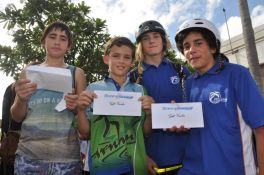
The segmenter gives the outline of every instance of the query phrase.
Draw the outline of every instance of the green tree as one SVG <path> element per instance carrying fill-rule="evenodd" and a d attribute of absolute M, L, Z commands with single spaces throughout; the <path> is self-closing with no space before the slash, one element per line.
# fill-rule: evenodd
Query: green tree
<path fill-rule="evenodd" d="M 168 50 L 166 54 L 167 54 L 168 58 L 172 61 L 176 63 L 178 63 L 184 66 L 192 73 L 194 72 L 194 69 L 186 62 L 188 61 L 183 61 L 182 59 L 178 58 L 175 50 L 171 49 L 169 50 Z"/>
<path fill-rule="evenodd" d="M 93 18 L 89 17 L 90 7 L 86 6 L 83 2 L 76 4 L 72 3 L 68 0 L 26 0 L 22 9 L 17 9 L 15 5 L 11 4 L 7 5 L 4 11 L 0 12 L 0 22 L 4 23 L 4 27 L 12 33 L 13 41 L 15 43 L 14 47 L 0 45 L 0 70 L 4 71 L 7 75 L 10 75 L 16 78 L 21 71 L 28 63 L 36 61 L 43 61 L 45 56 L 44 50 L 40 47 L 40 41 L 41 35 L 46 25 L 56 20 L 60 20 L 68 24 L 73 33 L 74 41 L 74 46 L 66 56 L 65 58 L 65 62 L 82 68 L 86 72 L 87 83 L 89 83 L 97 80 L 107 73 L 107 66 L 103 63 L 102 58 L 104 44 L 109 38 L 106 28 L 106 21 L 98 18 Z"/>

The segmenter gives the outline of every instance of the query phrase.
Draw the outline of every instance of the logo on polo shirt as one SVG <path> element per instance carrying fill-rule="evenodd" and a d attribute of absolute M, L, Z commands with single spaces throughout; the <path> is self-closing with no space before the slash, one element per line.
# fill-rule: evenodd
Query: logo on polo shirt
<path fill-rule="evenodd" d="M 227 98 L 222 98 L 220 92 L 216 91 L 212 92 L 210 92 L 209 97 L 209 101 L 214 104 L 217 104 L 221 102 L 227 102 Z"/>
<path fill-rule="evenodd" d="M 179 77 L 177 76 L 174 76 L 170 77 L 170 80 L 172 84 L 178 84 L 179 82 Z"/>

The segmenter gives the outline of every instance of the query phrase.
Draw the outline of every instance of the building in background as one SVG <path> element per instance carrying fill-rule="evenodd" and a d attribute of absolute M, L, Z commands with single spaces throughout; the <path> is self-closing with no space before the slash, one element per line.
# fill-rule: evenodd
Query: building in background
<path fill-rule="evenodd" d="M 243 33 L 239 35 L 231 38 L 229 39 L 232 41 L 227 40 L 222 42 L 221 51 L 223 53 L 228 57 L 230 62 L 240 64 L 246 67 L 249 67 L 247 58 L 245 45 L 243 37 Z M 262 78 L 263 83 L 264 81 L 264 24 L 254 28 L 255 41 L 258 55 L 258 56 L 260 67 L 260 74 L 263 75 Z M 230 41 L 231 42 L 231 46 L 230 43 Z"/>

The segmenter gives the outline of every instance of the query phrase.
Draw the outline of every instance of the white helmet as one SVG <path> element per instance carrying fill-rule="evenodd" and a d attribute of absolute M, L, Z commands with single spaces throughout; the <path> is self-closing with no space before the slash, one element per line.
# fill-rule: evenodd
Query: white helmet
<path fill-rule="evenodd" d="M 178 41 L 178 34 L 187 29 L 194 28 L 204 28 L 210 31 L 215 35 L 216 39 L 220 42 L 220 35 L 218 30 L 215 25 L 211 22 L 205 19 L 191 19 L 186 21 L 180 26 L 176 32 L 175 38 L 176 44 Z"/>

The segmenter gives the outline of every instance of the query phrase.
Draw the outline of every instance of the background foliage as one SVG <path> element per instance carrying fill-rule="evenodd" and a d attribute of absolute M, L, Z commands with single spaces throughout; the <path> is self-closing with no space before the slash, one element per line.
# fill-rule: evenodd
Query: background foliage
<path fill-rule="evenodd" d="M 107 66 L 103 64 L 102 57 L 104 44 L 109 38 L 106 28 L 106 21 L 98 18 L 93 18 L 89 17 L 90 7 L 86 6 L 83 2 L 78 4 L 74 4 L 67 0 L 28 0 L 22 9 L 18 9 L 12 4 L 10 4 L 6 7 L 4 12 L 0 12 L 0 22 L 3 22 L 6 29 L 12 31 L 13 41 L 15 44 L 14 48 L 0 45 L 0 69 L 13 77 L 17 77 L 26 64 L 31 62 L 40 61 L 44 61 L 45 54 L 43 49 L 40 46 L 40 41 L 41 35 L 46 25 L 56 20 L 60 20 L 68 24 L 73 33 L 74 42 L 74 46 L 65 58 L 65 62 L 80 67 L 85 71 L 87 80 L 88 83 L 100 79 L 103 75 L 107 74 Z"/>
<path fill-rule="evenodd" d="M 50 23 L 56 20 L 64 21 L 69 26 L 73 33 L 74 42 L 74 46 L 66 56 L 65 61 L 66 63 L 74 65 L 83 69 L 86 74 L 87 84 L 98 80 L 108 73 L 108 69 L 102 60 L 104 45 L 110 36 L 107 31 L 106 21 L 98 18 L 93 18 L 89 17 L 90 7 L 86 6 L 83 2 L 76 4 L 72 3 L 68 0 L 27 0 L 22 9 L 17 9 L 15 5 L 11 4 L 7 5 L 4 12 L 0 12 L 0 23 L 4 23 L 4 27 L 11 33 L 15 46 L 13 47 L 0 45 L 0 70 L 4 71 L 7 75 L 10 75 L 16 79 L 23 68 L 29 63 L 37 61 L 44 61 L 45 54 L 44 49 L 41 48 L 40 43 L 40 39 L 45 27 Z M 176 57 L 176 51 L 171 50 L 167 53 L 171 60 L 179 62 L 188 66 L 188 65 Z"/>

